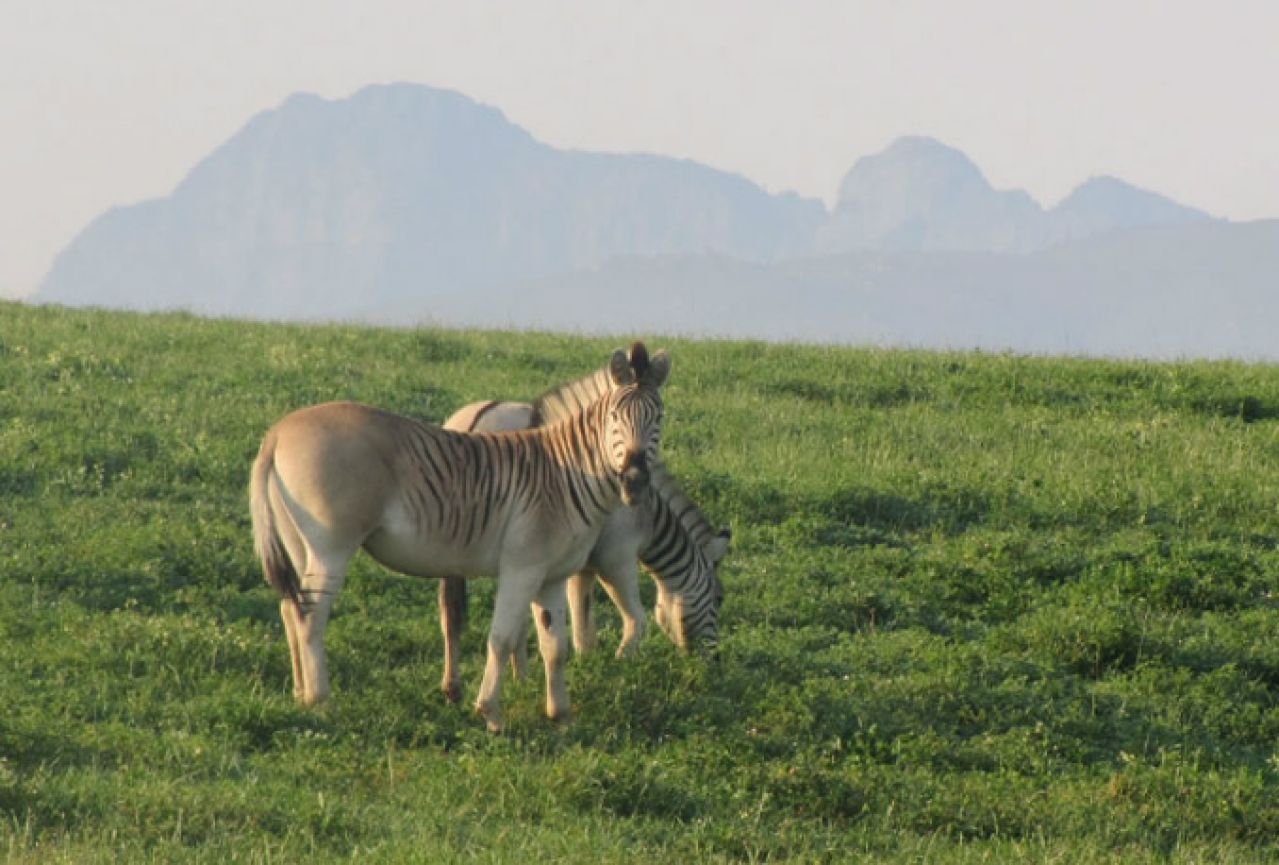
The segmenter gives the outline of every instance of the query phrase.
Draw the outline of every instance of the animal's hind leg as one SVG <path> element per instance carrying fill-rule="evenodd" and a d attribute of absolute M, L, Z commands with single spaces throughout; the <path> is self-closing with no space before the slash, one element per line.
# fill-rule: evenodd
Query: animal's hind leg
<path fill-rule="evenodd" d="M 344 583 L 348 566 L 364 537 L 346 533 L 336 533 L 293 502 L 280 480 L 270 487 L 271 507 L 281 517 L 277 521 L 277 530 L 295 570 L 300 576 L 297 604 L 288 599 L 281 608 L 293 662 L 295 698 L 308 707 L 323 702 L 330 696 L 330 687 L 323 639 L 333 604 Z"/>
<path fill-rule="evenodd" d="M 465 579 L 458 577 L 449 577 L 440 581 L 438 603 L 441 629 L 444 643 L 444 666 L 441 689 L 449 702 L 456 703 L 461 699 L 462 691 L 458 668 L 460 634 L 466 624 L 468 600 Z"/>
<path fill-rule="evenodd" d="M 280 612 L 290 653 L 293 682 L 293 695 L 296 702 L 304 702 L 305 696 L 305 683 L 301 660 L 301 648 L 299 644 L 299 627 L 300 611 L 296 602 L 291 598 L 280 599 Z"/>
<path fill-rule="evenodd" d="M 305 704 L 307 688 L 303 663 L 304 651 L 300 635 L 303 615 L 299 603 L 289 596 L 280 599 L 280 612 L 290 653 L 293 681 L 293 695 L 296 702 Z M 298 573 L 306 572 L 309 554 L 307 546 L 293 521 L 291 514 L 277 495 L 272 504 L 282 517 L 277 529 L 290 561 Z M 279 493 L 273 487 L 272 494 Z"/>
<path fill-rule="evenodd" d="M 326 701 L 330 695 L 330 686 L 324 642 L 324 635 L 334 602 L 344 583 L 346 561 L 338 568 L 306 574 L 301 578 L 301 592 L 300 615 L 297 624 L 297 636 L 301 657 L 300 665 L 304 686 L 302 704 L 312 706 Z M 321 564 L 313 561 L 313 565 Z"/>

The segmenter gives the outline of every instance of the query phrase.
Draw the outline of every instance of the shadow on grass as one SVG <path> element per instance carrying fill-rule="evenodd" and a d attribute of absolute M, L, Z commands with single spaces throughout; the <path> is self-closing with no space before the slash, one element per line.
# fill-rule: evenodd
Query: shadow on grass
<path fill-rule="evenodd" d="M 686 479 L 689 495 L 708 513 L 725 513 L 748 525 L 778 525 L 789 520 L 829 526 L 819 543 L 854 546 L 866 543 L 884 543 L 901 534 L 925 531 L 952 535 L 961 533 L 983 522 L 992 511 L 992 500 L 985 493 L 966 486 L 950 484 L 931 484 L 916 498 L 865 487 L 846 488 L 822 495 L 788 493 L 772 485 L 741 480 L 723 473 L 706 473 Z"/>

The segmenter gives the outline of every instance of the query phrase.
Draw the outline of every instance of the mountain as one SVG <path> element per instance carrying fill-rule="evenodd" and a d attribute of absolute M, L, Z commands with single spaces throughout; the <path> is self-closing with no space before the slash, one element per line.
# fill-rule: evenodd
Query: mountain
<path fill-rule="evenodd" d="M 843 180 L 833 212 L 817 233 L 815 251 L 826 254 L 863 250 L 1031 252 L 1058 243 L 1119 229 L 1211 221 L 1209 215 L 1109 177 L 1094 178 L 1083 184 L 1055 208 L 1045 210 L 1022 190 L 1000 191 L 994 189 L 971 160 L 961 152 L 929 137 L 900 137 L 881 153 L 859 159 Z"/>
<path fill-rule="evenodd" d="M 1085 237 L 1110 231 L 1157 225 L 1178 225 L 1211 221 L 1211 217 L 1201 211 L 1181 205 L 1163 196 L 1136 188 L 1115 177 L 1094 177 L 1082 184 L 1048 213 L 1049 221 L 1047 241 L 1053 243 Z"/>
<path fill-rule="evenodd" d="M 625 334 L 658 332 L 727 337 L 1062 354 L 1164 358 L 1225 357 L 1279 361 L 1273 323 L 1279 320 L 1279 219 L 1236 224 L 1217 221 L 1147 227 L 1101 234 L 1028 253 L 863 251 L 768 264 L 705 256 L 618 259 L 601 269 L 514 285 L 457 307 L 457 323 Z M 625 304 L 626 299 L 643 295 L 644 304 Z"/>
<path fill-rule="evenodd" d="M 913 250 L 978 250 L 1023 251 L 1039 245 L 1041 208 L 1022 191 L 1001 192 L 993 189 L 978 169 L 963 153 L 929 138 L 909 137 L 896 140 L 884 152 L 858 160 L 842 181 L 834 210 L 817 235 L 816 251 L 826 253 L 871 249 L 896 251 Z"/>
<path fill-rule="evenodd" d="M 996 190 L 965 154 L 930 138 L 906 137 L 852 165 L 830 213 L 816 200 L 770 194 L 747 179 L 694 162 L 641 154 L 606 154 L 558 149 L 538 141 L 500 113 L 457 93 L 414 85 L 372 86 L 340 101 L 299 94 L 257 117 L 205 159 L 165 198 L 114 209 L 97 218 L 61 253 L 33 301 L 143 309 L 184 308 L 198 313 L 265 318 L 666 333 L 1122 355 L 1205 355 L 1279 359 L 1268 324 L 1279 319 L 1279 221 L 1231 224 L 1108 176 L 1090 179 L 1053 208 L 1043 208 L 1023 191 Z"/>
<path fill-rule="evenodd" d="M 200 163 L 169 197 L 111 210 L 90 224 L 57 259 L 34 300 L 142 308 L 182 307 L 204 313 L 304 319 L 391 317 L 405 301 L 599 265 L 615 255 L 713 253 L 764 261 L 806 249 L 825 212 L 821 204 L 792 194 L 771 195 L 744 178 L 689 161 L 646 155 L 613 155 L 560 150 L 540 143 L 497 111 L 453 92 L 415 85 L 370 86 L 345 100 L 331 101 L 302 94 L 252 119 L 245 128 Z"/>

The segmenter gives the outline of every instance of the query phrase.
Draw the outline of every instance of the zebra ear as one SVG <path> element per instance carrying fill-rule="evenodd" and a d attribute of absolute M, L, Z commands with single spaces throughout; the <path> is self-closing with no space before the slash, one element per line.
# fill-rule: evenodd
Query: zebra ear
<path fill-rule="evenodd" d="M 630 363 L 637 376 L 642 377 L 647 371 L 649 364 L 649 355 L 646 347 L 641 341 L 636 341 L 630 346 L 629 357 Z"/>
<path fill-rule="evenodd" d="M 636 380 L 636 374 L 625 352 L 618 348 L 613 353 L 610 359 L 609 368 L 610 376 L 614 385 L 618 387 L 633 384 Z"/>
<path fill-rule="evenodd" d="M 671 359 L 666 350 L 662 349 L 650 356 L 648 366 L 642 378 L 645 383 L 655 388 L 661 388 L 668 379 L 671 367 Z"/>

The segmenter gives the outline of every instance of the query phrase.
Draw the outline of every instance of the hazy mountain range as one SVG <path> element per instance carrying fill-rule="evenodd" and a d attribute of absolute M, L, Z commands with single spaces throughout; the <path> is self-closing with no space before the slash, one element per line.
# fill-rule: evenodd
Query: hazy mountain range
<path fill-rule="evenodd" d="M 1230 224 L 1113 178 L 1093 178 L 1048 210 L 1021 191 L 995 191 L 967 156 L 930 138 L 908 137 L 856 162 L 843 180 L 835 207 L 790 193 L 772 195 L 747 179 L 688 160 L 563 150 L 544 145 L 493 109 L 459 94 L 416 85 L 373 86 L 337 102 L 300 94 L 258 117 L 197 165 L 169 197 L 109 211 L 92 222 L 60 255 L 32 300 L 137 309 L 183 308 L 204 314 L 310 320 L 327 319 L 745 336 L 1118 354 L 1279 356 L 1262 323 L 1279 320 L 1279 221 Z"/>

